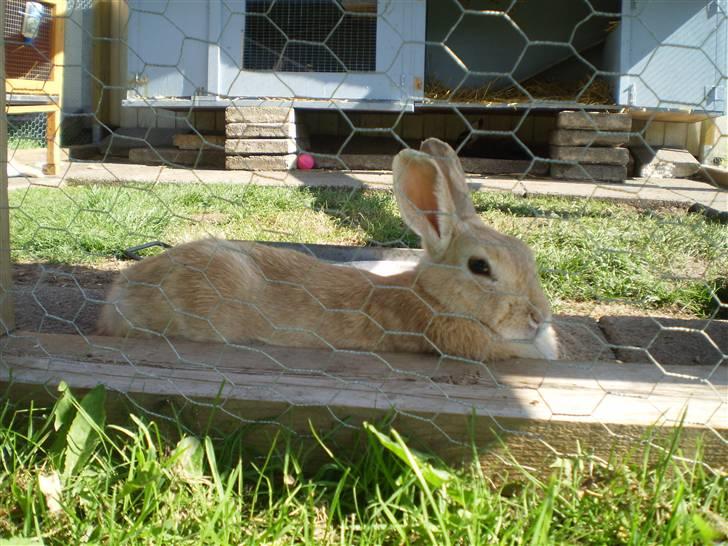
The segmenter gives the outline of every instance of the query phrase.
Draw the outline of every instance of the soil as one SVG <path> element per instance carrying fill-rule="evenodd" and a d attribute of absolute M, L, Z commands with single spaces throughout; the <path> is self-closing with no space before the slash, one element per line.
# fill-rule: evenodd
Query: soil
<path fill-rule="evenodd" d="M 728 321 L 701 319 L 677 309 L 653 311 L 618 303 L 574 303 L 568 305 L 568 310 L 556 315 L 555 323 L 561 344 L 563 359 L 587 362 L 596 360 L 669 365 L 692 365 L 711 366 L 728 365 Z M 115 260 L 90 266 L 39 263 L 15 264 L 13 277 L 16 313 L 16 329 L 24 331 L 94 335 L 96 321 L 108 288 L 120 270 L 131 263 Z"/>

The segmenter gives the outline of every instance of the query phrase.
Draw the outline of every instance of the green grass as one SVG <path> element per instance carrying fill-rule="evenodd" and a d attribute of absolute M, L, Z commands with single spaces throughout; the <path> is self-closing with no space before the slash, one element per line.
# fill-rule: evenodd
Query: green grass
<path fill-rule="evenodd" d="M 224 185 L 135 185 L 114 187 L 88 186 L 53 189 L 37 188 L 11 193 L 12 238 L 15 260 L 92 264 L 120 256 L 124 248 L 159 238 L 172 244 L 209 234 L 231 238 L 364 245 L 414 246 L 418 242 L 400 220 L 392 194 L 386 192 L 321 189 L 295 189 Z M 676 209 L 641 210 L 631 205 L 559 198 L 521 198 L 505 193 L 476 193 L 475 205 L 485 221 L 496 228 L 524 239 L 536 252 L 546 290 L 558 308 L 572 301 L 625 301 L 649 308 L 679 308 L 699 315 L 708 313 L 712 291 L 724 284 L 728 263 L 728 227 Z"/>
<path fill-rule="evenodd" d="M 452 469 L 435 458 L 413 452 L 394 430 L 384 433 L 369 425 L 361 435 L 362 449 L 339 451 L 328 445 L 328 463 L 314 467 L 292 439 L 282 434 L 267 453 L 253 454 L 246 446 L 246 428 L 221 440 L 163 435 L 156 423 L 133 417 L 126 428 L 105 423 L 105 391 L 98 387 L 79 401 L 65 388 L 54 408 L 15 410 L 0 400 L 0 544 L 321 544 L 643 544 L 706 545 L 728 540 L 728 479 L 695 462 L 680 461 L 680 428 L 663 440 L 662 448 L 606 461 L 577 448 L 577 455 L 556 459 L 551 476 L 543 479 L 517 467 L 509 474 L 485 475 L 477 464 Z"/>
<path fill-rule="evenodd" d="M 7 143 L 9 154 L 12 154 L 13 151 L 19 149 L 31 149 L 44 148 L 46 144 L 44 139 L 40 139 L 34 138 L 10 136 Z"/>

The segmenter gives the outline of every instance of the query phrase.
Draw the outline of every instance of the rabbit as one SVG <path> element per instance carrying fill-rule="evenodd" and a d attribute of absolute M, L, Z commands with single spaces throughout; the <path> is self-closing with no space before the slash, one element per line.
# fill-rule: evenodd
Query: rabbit
<path fill-rule="evenodd" d="M 532 251 L 521 241 L 487 227 L 476 213 L 458 156 L 448 144 L 431 137 L 422 143 L 420 150 L 404 149 L 393 160 L 394 193 L 404 221 L 421 239 L 425 255 L 414 269 L 385 277 L 359 269 L 323 262 L 297 251 L 248 242 L 205 239 L 186 243 L 146 259 L 121 272 L 109 294 L 98 323 L 100 335 L 158 335 L 195 341 L 246 344 L 259 342 L 276 345 L 374 351 L 433 352 L 482 362 L 516 357 L 558 359 L 558 341 L 551 323 L 550 305 L 541 288 Z"/>

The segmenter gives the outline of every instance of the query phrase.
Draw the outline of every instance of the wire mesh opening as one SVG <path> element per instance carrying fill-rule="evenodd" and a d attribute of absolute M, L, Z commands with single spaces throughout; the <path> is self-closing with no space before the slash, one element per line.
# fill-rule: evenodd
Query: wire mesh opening
<path fill-rule="evenodd" d="M 299 1 L 295 0 L 251 0 L 246 3 L 245 36 L 243 46 L 243 68 L 247 70 L 272 70 L 282 72 L 368 72 L 376 70 L 376 34 L 377 36 L 376 2 L 363 2 L 365 10 L 355 13 L 345 12 L 341 3 L 336 0 Z"/>

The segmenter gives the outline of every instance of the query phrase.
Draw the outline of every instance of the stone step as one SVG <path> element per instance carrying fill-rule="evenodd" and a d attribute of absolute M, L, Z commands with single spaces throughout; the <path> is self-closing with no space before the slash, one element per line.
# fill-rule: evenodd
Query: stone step
<path fill-rule="evenodd" d="M 132 163 L 148 165 L 165 165 L 174 166 L 223 168 L 225 164 L 225 153 L 221 150 L 181 150 L 177 148 L 134 148 L 129 150 L 129 158 Z"/>
<path fill-rule="evenodd" d="M 557 127 L 561 129 L 573 129 L 627 132 L 631 131 L 632 122 L 631 115 L 624 113 L 602 112 L 592 112 L 580 110 L 574 111 L 563 111 L 558 113 L 557 120 Z"/>
<path fill-rule="evenodd" d="M 550 151 L 550 158 L 568 161 L 573 161 L 582 164 L 617 165 L 624 166 L 628 164 L 630 156 L 628 148 L 612 147 L 587 147 L 565 146 L 551 146 Z"/>
<path fill-rule="evenodd" d="M 294 166 L 296 162 L 296 154 L 287 154 L 285 155 L 253 155 L 249 156 L 239 155 L 228 155 L 225 159 L 225 169 L 230 170 L 244 170 L 255 171 L 259 170 L 263 171 L 267 170 L 272 171 L 282 171 L 291 170 Z"/>
<path fill-rule="evenodd" d="M 225 153 L 228 155 L 260 155 L 283 154 L 290 154 L 296 152 L 297 148 L 295 140 L 291 139 L 227 139 L 225 142 Z"/>
<path fill-rule="evenodd" d="M 550 138 L 550 144 L 557 146 L 618 146 L 626 144 L 629 140 L 630 134 L 626 132 L 600 132 L 584 130 L 559 129 L 552 132 Z"/>
<path fill-rule="evenodd" d="M 265 107 L 243 106 L 231 106 L 226 108 L 225 117 L 226 124 L 231 123 L 276 124 L 282 124 L 294 121 L 294 110 L 290 107 Z"/>
<path fill-rule="evenodd" d="M 645 178 L 685 178 L 696 174 L 700 168 L 700 164 L 696 158 L 686 150 L 663 148 L 652 150 L 644 146 L 642 147 L 636 147 L 632 149 L 636 162 L 636 170 L 637 176 Z"/>
<path fill-rule="evenodd" d="M 597 181 L 616 182 L 623 182 L 627 177 L 627 170 L 626 166 L 603 165 L 575 165 L 551 164 L 550 174 L 554 178 L 573 180 Z"/>
<path fill-rule="evenodd" d="M 296 138 L 296 124 L 290 121 L 282 123 L 227 123 L 225 129 L 227 138 Z"/>
<path fill-rule="evenodd" d="M 202 148 L 217 147 L 215 146 L 223 147 L 225 143 L 225 137 L 221 135 L 203 135 L 201 136 L 197 134 L 180 134 L 173 137 L 173 144 L 178 148 L 184 150 L 198 150 Z"/>

